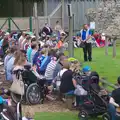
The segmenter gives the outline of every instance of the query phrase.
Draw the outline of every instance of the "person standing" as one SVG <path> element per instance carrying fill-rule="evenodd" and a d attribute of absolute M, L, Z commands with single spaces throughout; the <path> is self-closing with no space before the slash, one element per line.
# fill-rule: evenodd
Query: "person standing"
<path fill-rule="evenodd" d="M 90 38 L 91 40 L 91 31 L 88 27 L 88 25 L 84 24 L 83 27 L 84 28 L 80 31 L 81 43 L 83 45 L 82 48 L 83 46 L 84 60 L 85 62 L 89 60 L 90 61 L 92 61 L 92 46 Z"/>
<path fill-rule="evenodd" d="M 61 26 L 59 21 L 56 21 L 55 30 L 58 37 L 58 39 L 59 41 L 62 34 L 66 35 L 66 34 Z"/>
<path fill-rule="evenodd" d="M 42 30 L 41 33 L 43 34 L 44 33 L 46 35 L 52 35 L 53 32 L 52 29 L 48 24 L 49 23 L 45 23 L 45 25 Z"/>

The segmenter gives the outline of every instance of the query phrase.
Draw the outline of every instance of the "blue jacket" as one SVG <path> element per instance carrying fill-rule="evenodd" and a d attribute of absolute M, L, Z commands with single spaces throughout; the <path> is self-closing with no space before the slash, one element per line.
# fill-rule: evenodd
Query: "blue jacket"
<path fill-rule="evenodd" d="M 46 56 L 42 63 L 40 67 L 40 72 L 44 72 L 46 70 L 47 66 L 50 62 L 51 60 L 51 56 Z"/>
<path fill-rule="evenodd" d="M 40 51 L 36 52 L 33 58 L 33 65 L 36 65 L 38 56 L 39 56 L 39 52 Z"/>

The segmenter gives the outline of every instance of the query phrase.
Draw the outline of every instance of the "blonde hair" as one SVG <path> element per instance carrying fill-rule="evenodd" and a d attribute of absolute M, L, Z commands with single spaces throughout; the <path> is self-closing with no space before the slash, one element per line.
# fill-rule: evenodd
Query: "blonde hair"
<path fill-rule="evenodd" d="M 70 62 L 68 60 L 64 60 L 62 64 L 63 64 L 63 68 L 69 69 L 70 67 Z"/>
<path fill-rule="evenodd" d="M 71 70 L 76 73 L 79 73 L 80 71 L 80 65 L 79 61 L 74 61 L 76 62 L 72 62 L 70 65 L 70 70 Z"/>
<path fill-rule="evenodd" d="M 24 66 L 22 65 L 24 65 L 26 61 L 26 57 L 25 57 L 24 53 L 23 53 L 20 51 L 16 53 L 15 58 L 14 65 Z"/>
<path fill-rule="evenodd" d="M 47 50 L 44 48 L 39 52 L 42 54 L 46 54 Z"/>

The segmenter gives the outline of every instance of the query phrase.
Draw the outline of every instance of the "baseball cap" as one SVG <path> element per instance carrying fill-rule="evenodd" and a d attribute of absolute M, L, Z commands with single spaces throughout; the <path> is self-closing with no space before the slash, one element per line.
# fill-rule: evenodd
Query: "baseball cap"
<path fill-rule="evenodd" d="M 89 72 L 91 69 L 91 67 L 90 66 L 86 66 L 82 68 L 84 69 L 81 71 L 85 72 Z"/>

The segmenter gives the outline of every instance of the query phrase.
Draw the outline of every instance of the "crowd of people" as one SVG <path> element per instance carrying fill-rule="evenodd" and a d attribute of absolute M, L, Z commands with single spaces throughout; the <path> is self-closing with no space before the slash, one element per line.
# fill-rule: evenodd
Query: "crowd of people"
<path fill-rule="evenodd" d="M 42 33 L 46 33 L 44 44 L 41 45 L 41 44 L 36 38 L 33 33 L 32 35 L 27 32 L 18 33 L 14 32 L 15 33 L 9 33 L 1 31 L 0 32 L 0 52 L 1 58 L 4 58 L 4 65 L 6 80 L 9 81 L 14 81 L 14 77 L 15 77 L 12 72 L 13 71 L 19 69 L 24 69 L 24 66 L 28 64 L 30 65 L 33 71 L 39 74 L 44 76 L 46 80 L 46 84 L 49 86 L 54 85 L 59 88 L 60 92 L 64 94 L 74 94 L 74 92 L 77 87 L 77 83 L 76 78 L 73 77 L 73 73 L 76 68 L 78 73 L 80 71 L 80 67 L 79 63 L 77 66 L 71 64 L 70 59 L 66 56 L 65 56 L 62 44 L 65 38 L 65 34 L 61 27 L 60 26 L 58 21 L 57 20 L 55 29 L 55 33 L 49 28 L 48 24 L 45 24 L 45 26 L 43 29 Z M 91 35 L 90 31 L 87 32 L 88 29 L 86 25 L 84 25 L 84 29 L 82 30 L 81 31 L 82 42 L 85 43 L 85 47 L 83 48 L 84 56 L 84 60 L 87 61 L 87 60 L 92 61 L 91 50 L 91 44 L 88 42 L 86 42 L 89 38 Z M 116 113 L 114 108 L 117 107 L 118 109 L 120 101 L 119 97 L 119 89 L 118 89 L 114 91 L 113 91 L 109 106 L 112 117 L 113 117 L 112 120 L 115 120 L 115 115 Z M 86 67 L 82 70 L 84 71 L 86 76 L 90 76 L 91 75 L 91 71 L 90 67 Z M 78 107 L 79 105 L 80 98 L 76 95 L 76 102 L 75 107 Z M 119 84 L 119 80 L 118 78 L 118 82 Z M 87 55 L 88 52 L 88 57 Z"/>

